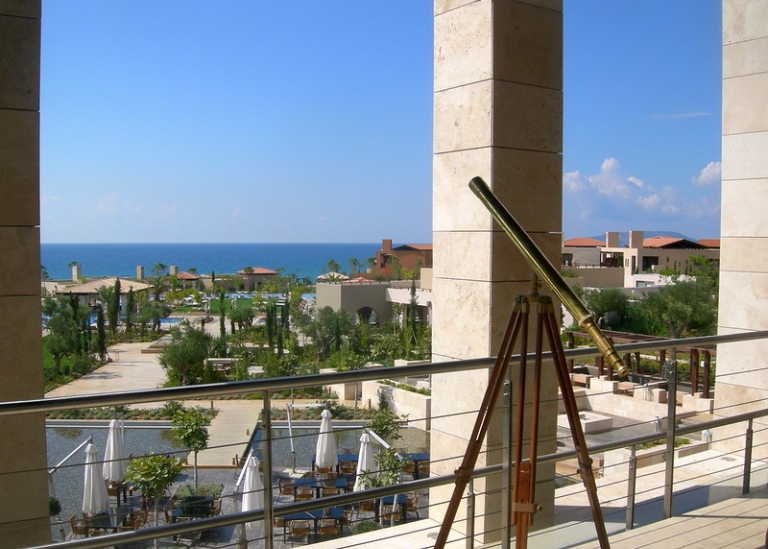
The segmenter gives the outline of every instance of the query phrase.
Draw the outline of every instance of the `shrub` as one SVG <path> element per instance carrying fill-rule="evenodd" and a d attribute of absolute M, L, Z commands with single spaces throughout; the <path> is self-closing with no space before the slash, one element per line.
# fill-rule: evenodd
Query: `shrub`
<path fill-rule="evenodd" d="M 351 527 L 352 533 L 357 534 L 378 530 L 382 528 L 380 524 L 372 520 L 365 520 L 354 523 Z"/>

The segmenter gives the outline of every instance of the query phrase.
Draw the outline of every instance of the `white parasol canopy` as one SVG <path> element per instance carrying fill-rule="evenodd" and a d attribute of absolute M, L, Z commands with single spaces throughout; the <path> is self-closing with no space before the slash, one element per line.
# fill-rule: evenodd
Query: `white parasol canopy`
<path fill-rule="evenodd" d="M 366 488 L 363 475 L 374 472 L 376 467 L 373 453 L 373 449 L 371 445 L 370 436 L 368 433 L 363 433 L 360 439 L 360 445 L 356 473 L 356 479 L 354 487 L 354 491 L 358 491 L 365 490 Z"/>
<path fill-rule="evenodd" d="M 108 509 L 109 501 L 105 482 L 99 469 L 98 456 L 98 448 L 92 443 L 87 445 L 86 450 L 86 458 L 84 472 L 84 479 L 83 502 L 82 510 L 84 514 L 93 515 L 100 513 Z"/>
<path fill-rule="evenodd" d="M 338 456 L 336 440 L 334 434 L 331 420 L 332 416 L 330 410 L 324 409 L 321 415 L 321 422 L 319 434 L 316 447 L 316 464 L 318 468 L 334 468 L 338 463 Z"/>
<path fill-rule="evenodd" d="M 258 464 L 255 456 L 251 456 L 246 465 L 246 470 L 243 484 L 242 507 L 242 512 L 259 510 L 264 508 L 264 501 L 263 486 L 258 469 Z M 258 538 L 262 536 L 263 528 L 263 521 L 253 521 L 246 524 L 246 531 L 249 539 Z"/>
<path fill-rule="evenodd" d="M 110 422 L 103 467 L 102 471 L 104 480 L 113 483 L 121 483 L 124 481 L 127 467 L 125 459 L 124 438 L 124 427 L 122 421 L 113 418 Z"/>

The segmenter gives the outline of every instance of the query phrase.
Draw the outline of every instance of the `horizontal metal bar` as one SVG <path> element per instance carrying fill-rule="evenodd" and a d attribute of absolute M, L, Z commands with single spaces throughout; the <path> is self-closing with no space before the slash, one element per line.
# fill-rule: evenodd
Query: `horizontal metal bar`
<path fill-rule="evenodd" d="M 48 412 L 66 409 L 112 406 L 171 400 L 179 400 L 267 391 L 271 392 L 340 383 L 370 381 L 390 377 L 395 372 L 401 377 L 446 373 L 492 367 L 494 362 L 494 357 L 483 358 L 401 366 L 374 368 L 336 373 L 313 374 L 275 378 L 129 391 L 12 401 L 0 403 L 0 416 L 4 416 L 22 413 Z M 674 347 L 727 343 L 768 338 L 768 330 L 725 335 L 663 340 L 616 345 L 616 351 L 658 350 Z M 565 351 L 566 358 L 574 358 L 599 355 L 600 351 L 593 347 L 570 349 Z M 551 353 L 542 353 L 545 360 L 551 358 Z M 512 362 L 519 360 L 519 355 L 513 355 Z"/>

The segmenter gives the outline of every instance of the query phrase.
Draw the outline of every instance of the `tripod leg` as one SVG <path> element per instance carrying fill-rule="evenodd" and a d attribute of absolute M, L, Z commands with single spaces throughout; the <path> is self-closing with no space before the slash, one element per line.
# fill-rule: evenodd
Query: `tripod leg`
<path fill-rule="evenodd" d="M 608 538 L 602 513 L 597 495 L 597 489 L 592 468 L 592 460 L 589 456 L 583 431 L 579 418 L 578 409 L 575 397 L 568 373 L 566 361 L 561 341 L 558 335 L 556 321 L 552 304 L 550 299 L 547 311 L 548 320 L 545 324 L 549 343 L 551 350 L 566 413 L 568 419 L 579 464 L 579 471 L 587 493 L 597 534 L 601 549 L 610 549 L 610 544 Z"/>
<path fill-rule="evenodd" d="M 512 352 L 522 323 L 523 311 L 527 313 L 528 309 L 527 299 L 523 296 L 517 296 L 504 336 L 500 350 L 496 358 L 485 394 L 461 465 L 455 472 L 456 477 L 454 490 L 447 507 L 446 512 L 434 545 L 435 549 L 443 549 L 463 495 L 475 466 L 485 436 L 489 427 L 491 415 L 498 396 L 502 389 Z"/>

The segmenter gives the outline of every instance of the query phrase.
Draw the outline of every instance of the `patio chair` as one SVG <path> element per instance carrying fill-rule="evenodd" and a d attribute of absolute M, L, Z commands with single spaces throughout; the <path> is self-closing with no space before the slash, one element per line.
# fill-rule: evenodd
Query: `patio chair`
<path fill-rule="evenodd" d="M 339 472 L 343 475 L 347 475 L 349 474 L 354 475 L 356 472 L 356 467 L 354 462 L 350 461 L 340 461 L 339 464 Z"/>
<path fill-rule="evenodd" d="M 368 512 L 373 513 L 375 510 L 375 504 L 373 500 L 367 500 L 365 501 L 361 501 L 358 506 L 359 512 Z"/>
<path fill-rule="evenodd" d="M 222 498 L 215 498 L 212 503 L 210 508 L 207 513 L 207 517 L 215 517 L 220 515 L 222 511 Z"/>
<path fill-rule="evenodd" d="M 304 540 L 305 543 L 308 543 L 311 530 L 309 521 L 303 520 L 295 520 L 290 522 L 289 531 L 289 539 L 292 543 L 296 539 Z"/>
<path fill-rule="evenodd" d="M 170 524 L 174 522 L 174 517 L 171 510 L 170 510 L 168 506 L 164 506 L 163 509 L 164 516 L 165 522 L 166 524 Z"/>
<path fill-rule="evenodd" d="M 314 498 L 314 489 L 310 486 L 298 486 L 295 488 L 294 501 L 303 501 L 310 500 Z"/>
<path fill-rule="evenodd" d="M 383 505 L 382 510 L 383 523 L 386 525 L 391 523 L 394 520 L 395 523 L 399 523 L 402 517 L 400 506 L 399 505 L 393 514 L 393 505 Z"/>
<path fill-rule="evenodd" d="M 109 497 L 112 497 L 117 498 L 119 493 L 119 487 L 118 485 L 114 483 L 110 483 L 105 481 L 107 488 L 107 492 Z"/>
<path fill-rule="evenodd" d="M 139 527 L 138 522 L 139 519 L 135 519 L 131 520 L 126 518 L 120 526 L 118 526 L 118 532 L 131 531 L 135 530 Z"/>
<path fill-rule="evenodd" d="M 339 529 L 339 525 L 335 519 L 320 519 L 317 526 L 318 532 L 317 532 L 320 537 L 337 537 L 340 533 Z"/>
<path fill-rule="evenodd" d="M 419 497 L 417 492 L 410 492 L 406 494 L 406 512 L 414 512 L 417 518 L 420 518 L 418 510 L 418 501 Z"/>
<path fill-rule="evenodd" d="M 196 531 L 181 533 L 174 537 L 174 541 L 178 539 L 188 541 L 192 545 L 196 543 L 200 540 L 201 535 L 201 531 L 197 530 Z M 191 517 L 179 517 L 176 522 L 179 523 L 187 522 L 191 522 Z"/>
<path fill-rule="evenodd" d="M 222 511 L 222 498 L 215 498 L 209 510 L 207 510 L 206 517 L 215 517 L 220 515 Z M 221 525 L 216 527 L 204 530 L 203 535 L 207 537 L 212 536 L 217 538 L 220 536 L 222 529 Z"/>
<path fill-rule="evenodd" d="M 77 515 L 72 515 L 70 519 L 70 524 L 71 528 L 70 539 L 74 539 L 75 536 L 86 537 L 88 536 L 88 529 L 84 520 L 82 519 L 78 519 Z"/>
<path fill-rule="evenodd" d="M 323 486 L 325 487 L 321 487 L 321 493 L 322 497 L 325 497 L 335 495 L 339 495 L 340 493 L 340 488 L 336 486 Z"/>
<path fill-rule="evenodd" d="M 351 506 L 343 507 L 342 517 L 339 521 L 340 530 L 343 534 L 343 529 L 346 527 L 351 527 L 354 520 L 355 507 Z"/>
<path fill-rule="evenodd" d="M 287 481 L 283 479 L 279 479 L 278 482 L 280 495 L 284 495 L 293 496 L 294 494 L 294 485 L 291 481 Z"/>
<path fill-rule="evenodd" d="M 428 461 L 420 461 L 418 465 L 418 470 L 420 477 L 425 476 L 423 477 L 428 477 L 430 474 L 430 462 Z"/>
<path fill-rule="evenodd" d="M 284 517 L 275 517 L 273 520 L 273 526 L 275 530 L 279 529 L 281 531 L 284 543 L 286 540 L 286 534 L 288 527 L 287 522 Z"/>

